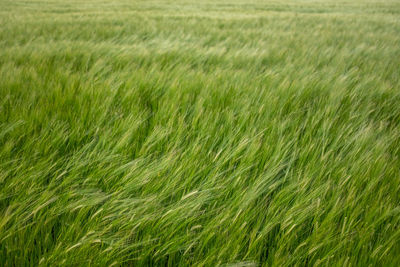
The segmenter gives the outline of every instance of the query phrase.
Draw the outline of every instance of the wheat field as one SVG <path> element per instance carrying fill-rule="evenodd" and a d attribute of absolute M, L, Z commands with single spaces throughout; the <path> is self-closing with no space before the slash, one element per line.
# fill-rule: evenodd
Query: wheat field
<path fill-rule="evenodd" d="M 321 1 L 317 0 L 270 1 L 266 0 L 160 0 L 156 1 L 100 0 L 0 0 L 0 266 L 400 266 L 400 0 Z"/>

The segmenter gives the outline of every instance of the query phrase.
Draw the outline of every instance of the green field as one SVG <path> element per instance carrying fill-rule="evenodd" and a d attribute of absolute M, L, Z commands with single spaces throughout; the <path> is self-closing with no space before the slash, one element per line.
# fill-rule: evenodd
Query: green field
<path fill-rule="evenodd" d="M 339 266 L 400 266 L 400 0 L 341 1 L 183 0 L 133 1 L 0 0 L 0 266 Z"/>

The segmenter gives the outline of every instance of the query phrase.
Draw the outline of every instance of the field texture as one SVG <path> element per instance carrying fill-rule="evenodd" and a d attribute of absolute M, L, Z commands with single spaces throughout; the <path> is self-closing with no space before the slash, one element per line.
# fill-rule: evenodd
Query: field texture
<path fill-rule="evenodd" d="M 400 266 L 400 1 L 286 1 L 230 0 L 122 1 L 0 0 L 0 266 L 121 266 L 217 266 Z"/>

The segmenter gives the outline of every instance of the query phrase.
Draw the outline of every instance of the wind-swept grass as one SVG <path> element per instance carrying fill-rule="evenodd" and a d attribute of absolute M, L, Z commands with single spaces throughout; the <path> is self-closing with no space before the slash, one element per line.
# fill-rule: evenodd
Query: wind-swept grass
<path fill-rule="evenodd" d="M 333 266 L 400 266 L 400 1 L 265 1 L 257 0 L 191 1 L 64 1 L 58 0 L 38 1 L 0 0 L 0 265 L 5 266 L 98 266 L 123 265 L 146 266 L 216 266 L 294 266 L 312 265 Z"/>

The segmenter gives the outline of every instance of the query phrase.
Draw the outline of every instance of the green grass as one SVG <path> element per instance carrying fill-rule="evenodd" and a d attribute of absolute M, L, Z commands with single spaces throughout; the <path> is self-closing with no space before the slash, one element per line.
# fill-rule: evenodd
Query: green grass
<path fill-rule="evenodd" d="M 400 266 L 400 2 L 391 0 L 349 1 L 173 0 L 157 1 L 70 1 L 52 0 L 38 1 L 0 0 L 0 266 L 108 266 L 112 265 L 157 266 L 294 266 Z"/>

